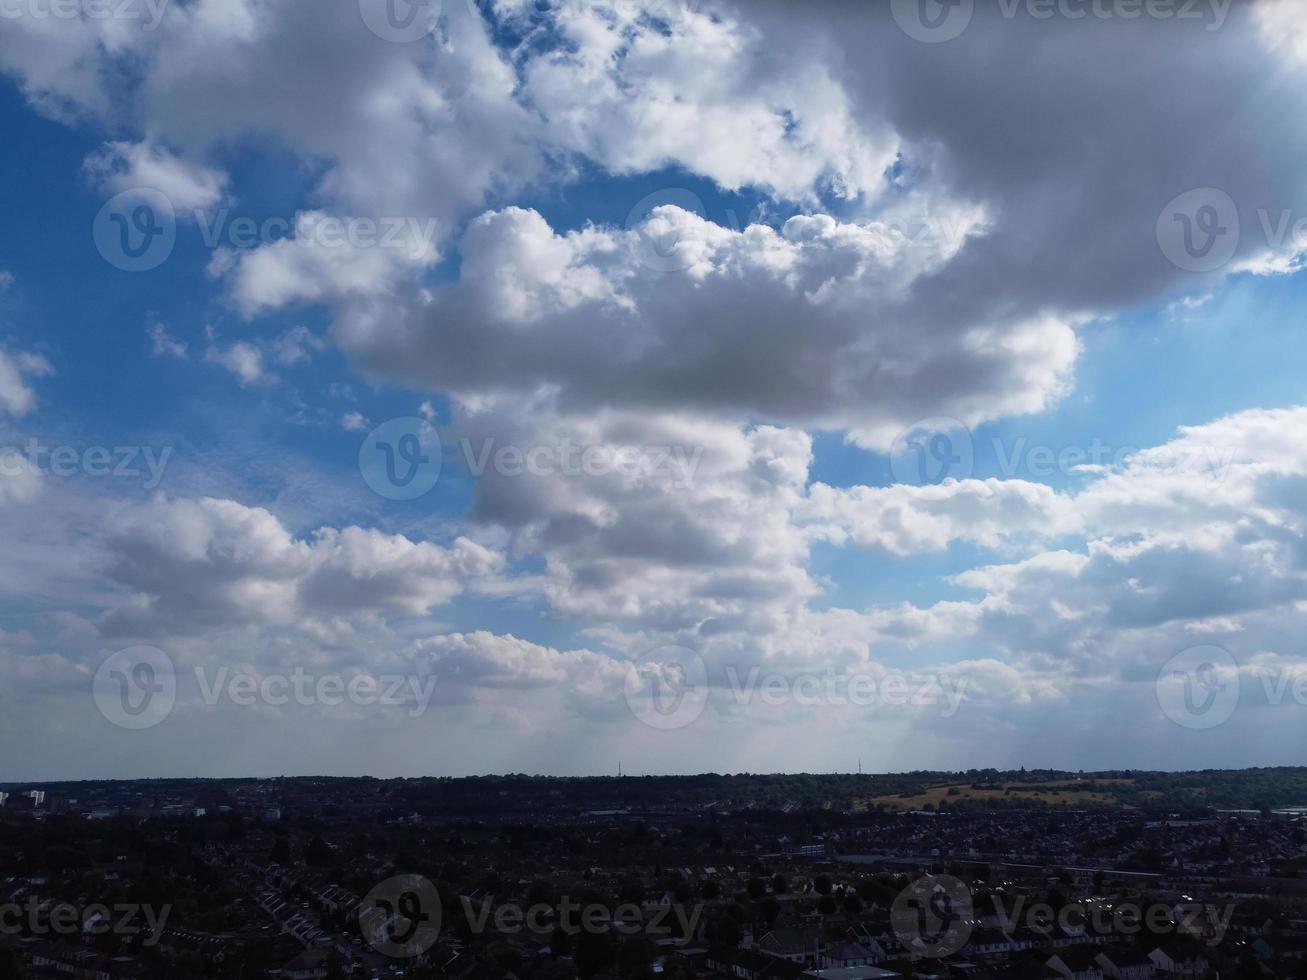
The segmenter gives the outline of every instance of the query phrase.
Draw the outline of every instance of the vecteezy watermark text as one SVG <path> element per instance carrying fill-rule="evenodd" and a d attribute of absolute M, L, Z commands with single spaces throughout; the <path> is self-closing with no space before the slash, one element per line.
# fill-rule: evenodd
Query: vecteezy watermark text
<path fill-rule="evenodd" d="M 1063 21 L 1108 20 L 1134 21 L 1143 19 L 1161 21 L 1202 22 L 1206 31 L 1215 31 L 1223 27 L 1235 0 L 998 0 L 993 4 L 988 0 L 982 0 L 981 10 L 988 14 L 996 13 L 1004 20 L 1011 21 L 1022 18 L 1040 22 Z M 890 0 L 890 9 L 895 22 L 904 33 L 915 40 L 930 43 L 944 43 L 960 37 L 972 23 L 977 10 L 976 0 Z"/>
<path fill-rule="evenodd" d="M 1270 267 L 1294 267 L 1307 248 L 1307 216 L 1288 208 L 1242 209 L 1229 193 L 1217 187 L 1201 187 L 1179 194 L 1168 202 L 1157 219 L 1156 232 L 1157 242 L 1165 258 L 1178 268 L 1188 272 L 1213 273 L 1233 264 L 1242 242 L 1246 254 L 1255 258 L 1246 268 L 1259 268 L 1258 262 L 1269 263 Z"/>
<path fill-rule="evenodd" d="M 667 480 L 673 489 L 684 489 L 692 484 L 704 452 L 704 447 L 584 445 L 565 439 L 556 443 L 525 446 L 498 443 L 493 437 L 475 441 L 465 438 L 458 441 L 468 471 L 479 478 L 489 472 L 499 476 L 511 478 L 526 476 L 600 477 L 611 474 L 633 479 L 643 477 Z"/>
<path fill-rule="evenodd" d="M 1288 703 L 1307 708 L 1307 663 L 1283 664 L 1261 657 L 1243 666 L 1226 648 L 1209 644 L 1187 647 L 1169 659 L 1159 671 L 1155 681 L 1156 699 L 1164 715 L 1179 726 L 1193 730 L 1214 729 L 1230 719 L 1244 698 L 1251 705 L 1261 705 L 1274 708 Z"/>
<path fill-rule="evenodd" d="M 1024 928 L 1043 936 L 1052 935 L 1055 931 L 1092 937 L 1134 936 L 1144 932 L 1155 936 L 1178 935 L 1204 940 L 1211 946 L 1219 945 L 1225 934 L 1234 911 L 1234 904 L 1228 904 L 1221 908 L 1192 900 L 1173 904 L 1153 903 L 1146 905 L 1128 901 L 1111 903 L 1070 901 L 1056 908 L 1046 902 L 1029 902 L 1025 896 L 1016 897 L 1010 909 L 1006 907 L 1003 897 L 994 895 L 995 910 L 1004 931 L 1008 933 Z"/>
<path fill-rule="evenodd" d="M 322 706 L 331 708 L 344 706 L 406 708 L 410 717 L 420 717 L 433 700 L 437 681 L 433 675 L 350 672 L 313 673 L 298 665 L 288 673 L 256 671 L 252 669 L 198 665 L 192 668 L 201 703 L 212 708 L 225 701 L 238 707 Z M 104 717 L 116 726 L 135 731 L 156 726 L 171 715 L 177 700 L 179 675 L 171 658 L 157 647 L 140 645 L 117 651 L 103 662 L 92 681 L 93 698 Z"/>
<path fill-rule="evenodd" d="M 465 895 L 459 897 L 462 925 L 474 935 L 515 935 L 527 933 L 548 937 L 558 931 L 573 936 L 583 933 L 598 935 L 610 934 L 641 935 L 656 939 L 696 935 L 705 908 L 700 902 L 691 905 L 673 904 L 649 909 L 631 901 L 614 905 L 591 901 L 583 902 L 565 894 L 552 901 L 540 901 L 525 905 L 514 901 L 498 902 L 491 896 L 477 900 Z M 360 905 L 359 928 L 368 945 L 384 955 L 402 959 L 416 957 L 430 948 L 438 939 L 444 918 L 439 893 L 427 878 L 412 873 L 390 877 L 373 888 Z"/>
<path fill-rule="evenodd" d="M 942 717 L 953 718 L 963 701 L 969 681 L 967 677 L 946 672 L 891 672 L 880 674 L 837 671 L 831 666 L 822 673 L 804 673 L 796 675 L 765 673 L 756 664 L 743 673 L 732 664 L 725 672 L 730 697 L 738 706 L 746 706 L 756 701 L 766 706 L 777 707 L 789 704 L 805 707 L 819 705 L 873 707 L 942 707 Z"/>
<path fill-rule="evenodd" d="M 66 445 L 50 445 L 32 437 L 22 445 L 0 446 L 0 477 L 16 478 L 26 473 L 45 473 L 58 478 L 70 478 L 81 475 L 93 478 L 114 478 L 140 480 L 144 489 L 156 489 L 161 482 L 173 451 L 173 446 L 100 446 L 78 447 Z"/>
<path fill-rule="evenodd" d="M 11 902 L 0 904 L 0 935 L 55 936 L 112 935 L 142 938 L 141 946 L 152 947 L 158 943 L 172 910 L 171 904 L 155 907 L 138 903 L 92 904 L 80 907 L 67 902 L 53 901 L 30 895 L 24 903 Z"/>
<path fill-rule="evenodd" d="M 459 438 L 454 447 L 466 472 L 478 478 L 489 475 L 511 479 L 527 477 L 601 478 L 610 475 L 630 480 L 645 479 L 658 481 L 677 491 L 692 486 L 705 451 L 703 446 L 586 444 L 565 438 L 552 443 L 516 444 L 487 437 L 479 439 Z M 425 419 L 415 416 L 392 419 L 378 426 L 367 435 L 359 448 L 358 465 L 364 480 L 377 494 L 392 500 L 413 500 L 431 491 L 442 474 L 444 446 L 437 430 Z"/>
<path fill-rule="evenodd" d="M 1067 935 L 1090 941 L 1116 937 L 1153 936 L 1184 936 L 1216 947 L 1224 940 L 1234 909 L 1233 903 L 1221 907 L 1193 901 L 1141 904 L 1134 902 L 1067 902 L 1057 905 L 1018 896 L 1009 907 L 1004 896 L 996 892 L 991 895 L 1000 933 L 1011 935 L 1028 931 L 1040 936 Z M 896 897 L 891 907 L 891 926 L 913 958 L 940 958 L 976 950 L 969 949 L 974 931 L 974 894 L 961 880 L 945 875 L 927 875 L 910 882 Z"/>
<path fill-rule="evenodd" d="M 429 675 L 356 673 L 348 676 L 340 673 L 312 674 L 298 666 L 288 674 L 244 671 L 223 667 L 211 672 L 203 666 L 195 666 L 194 672 L 203 703 L 212 708 L 224 700 L 241 707 L 260 705 L 279 707 L 294 704 L 306 707 L 316 705 L 336 707 L 348 704 L 361 707 L 383 706 L 408 707 L 410 717 L 418 717 L 425 712 L 434 694 L 436 679 Z"/>
<path fill-rule="evenodd" d="M 0 0 L 0 20 L 16 20 L 22 18 L 41 21 L 141 21 L 143 30 L 154 31 L 161 23 L 169 0 Z"/>
<path fill-rule="evenodd" d="M 300 211 L 292 217 L 233 215 L 229 209 L 179 211 L 167 194 L 154 187 L 143 186 L 125 189 L 105 202 L 92 223 L 92 238 L 104 260 L 122 271 L 143 272 L 157 268 L 170 257 L 177 243 L 179 220 L 192 219 L 205 247 L 216 252 L 215 271 L 232 262 L 236 253 L 266 246 L 275 246 L 322 250 L 345 249 L 356 251 L 393 248 L 418 257 L 434 252 L 439 224 L 436 218 L 411 216 L 337 216 L 318 211 Z"/>
<path fill-rule="evenodd" d="M 1069 444 L 1054 446 L 1019 437 L 993 437 L 979 446 L 993 454 L 990 463 L 999 476 L 1008 479 L 1023 477 L 1035 479 L 1119 471 L 1135 466 L 1160 474 L 1189 476 L 1219 484 L 1224 479 L 1238 452 L 1234 448 L 1206 445 L 1149 448 L 1127 444 L 1114 444 L 1096 436 L 1083 445 Z M 967 426 L 954 418 L 934 417 L 914 423 L 897 436 L 889 451 L 891 469 L 896 482 L 917 487 L 970 478 L 976 468 L 978 441 Z"/>
<path fill-rule="evenodd" d="M 285 241 L 300 247 L 325 249 L 344 248 L 360 249 L 389 248 L 412 250 L 417 246 L 434 247 L 438 224 L 435 218 L 419 219 L 412 216 L 371 217 L 341 217 L 315 212 L 301 212 L 292 219 L 280 216 L 257 219 L 250 216 L 232 216 L 227 208 L 212 212 L 196 209 L 192 214 L 207 248 L 227 247 L 242 250 Z"/>
<path fill-rule="evenodd" d="M 838 671 L 830 666 L 823 672 L 791 672 L 765 671 L 758 664 L 745 668 L 728 664 L 717 682 L 719 703 L 726 707 L 747 708 L 756 704 L 766 707 L 829 705 L 833 707 L 940 708 L 943 718 L 953 718 L 963 702 L 970 678 L 946 671 L 882 672 Z M 628 665 L 624 693 L 628 707 L 639 721 L 659 730 L 681 729 L 693 723 L 702 713 L 711 694 L 707 664 L 694 649 L 678 645 L 666 645 L 649 650 Z"/>
<path fill-rule="evenodd" d="M 476 903 L 464 895 L 461 899 L 465 919 L 473 933 L 480 934 L 489 931 L 510 935 L 526 932 L 549 936 L 556 927 L 571 936 L 583 932 L 598 934 L 614 931 L 629 935 L 640 934 L 659 938 L 677 935 L 693 936 L 703 912 L 702 905 L 683 906 L 676 904 L 648 910 L 634 903 L 624 903 L 613 906 L 592 902 L 584 904 L 564 895 L 556 903 L 540 902 L 525 906 L 512 902 L 496 904 L 493 896 Z"/>

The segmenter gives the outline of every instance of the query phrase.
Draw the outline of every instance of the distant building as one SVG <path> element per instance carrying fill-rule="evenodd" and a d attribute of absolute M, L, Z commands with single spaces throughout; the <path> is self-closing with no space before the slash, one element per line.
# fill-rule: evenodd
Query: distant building
<path fill-rule="evenodd" d="M 7 808 L 19 810 L 36 810 L 44 804 L 45 798 L 45 791 L 33 790 L 9 796 L 6 803 Z"/>

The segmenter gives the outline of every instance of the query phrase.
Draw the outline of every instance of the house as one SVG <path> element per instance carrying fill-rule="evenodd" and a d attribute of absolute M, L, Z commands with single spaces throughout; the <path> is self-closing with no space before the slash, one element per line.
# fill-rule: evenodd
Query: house
<path fill-rule="evenodd" d="M 789 960 L 748 950 L 734 950 L 727 953 L 709 953 L 706 964 L 710 970 L 735 977 L 739 980 L 800 980 L 804 972 L 803 967 Z"/>
<path fill-rule="evenodd" d="M 754 945 L 758 951 L 796 963 L 808 966 L 816 966 L 825 952 L 825 943 L 818 932 L 805 932 L 793 929 L 776 929 L 764 934 Z"/>
<path fill-rule="evenodd" d="M 320 951 L 313 950 L 304 952 L 293 959 L 281 968 L 279 976 L 285 980 L 324 980 L 328 975 L 328 959 L 327 954 Z"/>
<path fill-rule="evenodd" d="M 32 967 L 42 976 L 61 975 L 81 980 L 116 980 L 135 977 L 140 973 L 139 963 L 132 957 L 118 957 L 112 958 L 88 949 L 63 943 L 39 941 L 31 946 L 28 952 Z"/>
<path fill-rule="evenodd" d="M 1156 968 L 1151 958 L 1139 950 L 1127 948 L 1119 948 L 1097 954 L 1096 960 L 1102 969 L 1104 977 L 1114 980 L 1150 980 L 1156 975 Z"/>
<path fill-rule="evenodd" d="M 884 950 L 875 940 L 868 940 L 865 944 L 861 942 L 844 942 L 834 943 L 828 946 L 820 959 L 823 969 L 870 966 L 880 962 L 887 957 Z"/>
<path fill-rule="evenodd" d="M 987 956 L 1006 955 L 1015 951 L 1017 947 L 1012 938 L 999 929 L 982 927 L 973 931 L 967 944 L 962 951 L 969 956 Z"/>
<path fill-rule="evenodd" d="M 1149 953 L 1149 957 L 1158 971 L 1171 976 L 1201 977 L 1208 969 L 1208 962 L 1200 953 L 1178 946 L 1169 945 L 1157 947 Z"/>
<path fill-rule="evenodd" d="M 1104 975 L 1100 966 L 1096 961 L 1093 950 L 1083 947 L 1068 947 L 1052 954 L 1046 962 L 1047 966 L 1068 980 L 1103 980 Z"/>

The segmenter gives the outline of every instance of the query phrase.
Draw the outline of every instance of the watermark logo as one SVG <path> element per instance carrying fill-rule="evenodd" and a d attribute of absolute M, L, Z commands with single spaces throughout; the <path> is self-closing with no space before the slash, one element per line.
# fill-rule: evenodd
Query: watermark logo
<path fill-rule="evenodd" d="M 371 431 L 361 445 L 358 455 L 358 466 L 363 479 L 372 490 L 384 498 L 397 501 L 413 500 L 423 496 L 432 490 L 439 478 L 442 466 L 442 447 L 438 432 L 427 420 L 417 417 L 401 417 L 381 424 Z"/>
<path fill-rule="evenodd" d="M 359 10 L 364 23 L 372 33 L 382 40 L 394 43 L 411 43 L 431 35 L 436 31 L 442 11 L 442 0 L 359 0 Z"/>
<path fill-rule="evenodd" d="M 596 478 L 613 475 L 629 480 L 645 479 L 665 483 L 675 489 L 686 489 L 692 485 L 705 450 L 703 446 L 643 445 L 586 445 L 564 439 L 555 443 L 524 446 L 506 443 L 500 445 L 493 438 L 481 439 L 478 445 L 465 438 L 458 442 L 467 471 L 478 478 L 490 473 L 503 478 L 534 477 Z"/>
<path fill-rule="evenodd" d="M 94 903 L 79 907 L 67 902 L 49 902 L 37 896 L 28 896 L 25 905 L 14 902 L 0 904 L 0 935 L 79 938 L 87 934 L 97 936 L 110 934 L 141 939 L 141 947 L 151 948 L 158 944 L 172 910 L 171 904 L 157 907 L 135 903 L 119 903 L 111 905 Z"/>
<path fill-rule="evenodd" d="M 165 652 L 153 646 L 139 645 L 117 651 L 102 663 L 93 680 L 93 698 L 102 715 L 115 726 L 130 730 L 142 730 L 156 726 L 168 717 L 176 703 L 177 681 L 174 664 Z"/>
<path fill-rule="evenodd" d="M 546 937 L 559 930 L 571 936 L 583 933 L 606 935 L 614 932 L 625 935 L 642 935 L 654 938 L 695 936 L 704 910 L 703 905 L 697 903 L 688 908 L 680 903 L 649 908 L 633 903 L 623 903 L 612 907 L 596 902 L 582 903 L 564 894 L 553 904 L 540 902 L 526 907 L 512 901 L 496 905 L 493 896 L 483 899 L 478 907 L 469 896 L 461 896 L 464 923 L 473 934 L 480 935 L 490 932 L 501 935 L 515 935 L 525 931 Z"/>
<path fill-rule="evenodd" d="M 824 705 L 835 707 L 853 706 L 864 708 L 940 707 L 943 718 L 954 718 L 965 698 L 970 677 L 943 672 L 905 672 L 891 671 L 877 675 L 862 672 L 844 673 L 828 667 L 824 673 L 802 673 L 796 676 L 763 672 L 760 666 L 754 665 L 743 675 L 734 664 L 725 669 L 726 687 L 732 703 L 744 708 L 755 701 L 767 707 L 778 707 L 789 704 L 805 707 Z"/>
<path fill-rule="evenodd" d="M 991 1 L 985 10 L 1010 22 L 1020 17 L 1039 22 L 1061 20 L 1078 22 L 1088 19 L 1134 21 L 1143 18 L 1160 21 L 1203 22 L 1207 32 L 1219 30 L 1225 23 L 1235 0 L 997 0 L 996 4 Z M 904 33 L 915 40 L 930 43 L 946 42 L 959 37 L 971 24 L 975 11 L 975 0 L 891 0 L 891 8 L 895 22 Z"/>
<path fill-rule="evenodd" d="M 1145 906 L 1133 901 L 1108 903 L 1070 901 L 1055 908 L 1047 902 L 1028 902 L 1027 896 L 1018 896 L 1009 909 L 1004 896 L 994 892 L 993 902 L 1000 929 L 1005 935 L 1016 935 L 1027 931 L 1043 937 L 1053 936 L 1058 932 L 1092 942 L 1146 934 L 1152 936 L 1182 936 L 1204 941 L 1210 946 L 1218 946 L 1226 934 L 1234 909 L 1233 903 L 1221 907 L 1193 901 L 1184 901 L 1170 904 L 1157 902 Z"/>
<path fill-rule="evenodd" d="M 941 43 L 955 39 L 967 29 L 974 14 L 974 0 L 891 0 L 891 12 L 896 23 L 904 33 L 915 40 L 930 43 Z"/>
<path fill-rule="evenodd" d="M 974 467 L 974 444 L 971 432 L 961 421 L 946 417 L 933 417 L 918 421 L 899 434 L 890 448 L 891 470 L 897 482 L 914 486 L 935 485 L 950 479 L 962 480 L 970 476 Z"/>
<path fill-rule="evenodd" d="M 158 449 L 151 446 L 98 446 L 80 447 L 46 444 L 36 438 L 30 438 L 25 445 L 0 446 L 0 478 L 16 478 L 26 474 L 48 474 L 58 478 L 85 476 L 91 478 L 119 478 L 140 481 L 144 488 L 152 490 L 161 484 L 174 447 L 166 445 Z"/>
<path fill-rule="evenodd" d="M 435 886 L 425 877 L 410 874 L 391 877 L 374 887 L 364 899 L 359 912 L 359 924 L 364 940 L 377 952 L 393 958 L 410 959 L 421 955 L 435 943 L 439 935 L 441 922 L 441 903 Z"/>
<path fill-rule="evenodd" d="M 647 651 L 628 666 L 624 690 L 627 705 L 638 720 L 654 729 L 663 730 L 681 729 L 693 723 L 702 714 L 708 698 L 707 669 L 702 657 L 692 649 L 676 645 L 666 645 Z"/>
<path fill-rule="evenodd" d="M 1022 478 L 1043 480 L 1058 476 L 1088 475 L 1137 470 L 1169 476 L 1184 476 L 1221 484 L 1238 457 L 1238 448 L 1194 443 L 1188 439 L 1179 444 L 1148 448 L 1135 445 L 1110 443 L 1096 436 L 1084 444 L 1053 445 L 1033 441 L 1024 437 L 996 436 L 981 442 L 957 419 L 938 417 L 917 422 L 896 437 L 889 451 L 892 474 L 898 483 L 911 486 L 928 486 L 972 476 L 977 448 L 984 452 L 986 461 L 1005 479 Z"/>
<path fill-rule="evenodd" d="M 891 923 L 895 933 L 914 958 L 942 958 L 960 951 L 967 943 L 971 935 L 972 905 L 971 893 L 963 882 L 948 876 L 927 876 L 915 880 L 898 894 L 891 908 Z"/>
<path fill-rule="evenodd" d="M 701 198 L 692 191 L 682 188 L 667 188 L 647 195 L 633 206 L 626 219 L 625 228 L 635 234 L 634 252 L 637 260 L 648 269 L 661 273 L 682 272 L 693 264 L 696 250 L 694 246 L 700 237 L 694 232 L 695 218 L 706 219 L 706 209 Z"/>
<path fill-rule="evenodd" d="M 157 268 L 171 255 L 176 241 L 176 214 L 170 198 L 155 188 L 142 187 L 124 191 L 111 198 L 102 206 L 93 223 L 93 241 L 103 258 L 118 269 L 129 272 L 144 272 Z"/>
<path fill-rule="evenodd" d="M 411 216 L 336 216 L 317 211 L 300 211 L 293 219 L 275 215 L 260 219 L 247 215 L 232 216 L 228 208 L 215 211 L 194 209 L 191 213 L 204 245 L 210 249 L 228 248 L 239 251 L 283 243 L 309 249 L 398 249 L 416 256 L 433 252 L 439 229 L 436 219 Z"/>
<path fill-rule="evenodd" d="M 353 673 L 349 676 L 339 673 L 311 674 L 299 665 L 289 674 L 279 673 L 258 674 L 247 670 L 234 671 L 224 666 L 211 673 L 203 666 L 195 666 L 195 674 L 202 701 L 211 708 L 224 699 L 239 707 L 262 705 L 279 708 L 293 703 L 302 707 L 317 705 L 336 707 L 347 704 L 359 707 L 405 707 L 412 718 L 420 717 L 430 705 L 436 686 L 436 678 L 430 675 Z"/>
<path fill-rule="evenodd" d="M 1236 660 L 1226 649 L 1212 645 L 1201 645 L 1185 649 L 1173 657 L 1163 667 L 1156 678 L 1156 698 L 1163 712 L 1174 723 L 1191 730 L 1204 730 L 1217 727 L 1229 719 L 1238 705 L 1240 694 L 1239 668 Z"/>
<path fill-rule="evenodd" d="M 1213 272 L 1227 265 L 1235 255 L 1241 237 L 1238 207 L 1227 192 L 1214 188 L 1199 188 L 1182 193 L 1167 204 L 1158 219 L 1156 229 L 1157 240 L 1163 254 L 1176 267 L 1189 272 Z"/>
<path fill-rule="evenodd" d="M 166 11 L 168 0 L 0 0 L 0 20 L 13 20 L 24 18 L 39 21 L 43 20 L 140 22 L 143 31 L 152 31 L 158 28 Z"/>

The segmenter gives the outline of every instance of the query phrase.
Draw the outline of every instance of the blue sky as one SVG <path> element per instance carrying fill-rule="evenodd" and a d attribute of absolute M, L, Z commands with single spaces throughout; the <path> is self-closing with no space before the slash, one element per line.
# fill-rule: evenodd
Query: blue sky
<path fill-rule="evenodd" d="M 0 762 L 18 778 L 303 772 L 607 771 L 736 771 L 993 766 L 1180 767 L 1290 762 L 1307 710 L 1276 684 L 1307 669 L 1299 621 L 1307 604 L 1301 240 L 1266 235 L 1266 215 L 1306 216 L 1301 118 L 1306 21 L 1285 3 L 1251 3 L 1208 21 L 1065 20 L 971 11 L 959 37 L 916 36 L 909 5 L 831 5 L 822 18 L 799 18 L 783 4 L 427 4 L 428 30 L 396 41 L 376 0 L 315 17 L 263 0 L 192 0 L 105 19 L 62 20 L 19 7 L 0 43 L 0 169 L 9 188 L 0 245 L 0 519 L 0 700 L 8 701 Z M 144 204 L 176 230 L 175 244 L 153 269 L 127 272 L 109 237 Z M 398 696 L 276 698 L 280 678 L 396 686 Z M 442 465 L 413 500 L 383 468 L 416 448 Z M 1175 252 L 1185 223 L 1213 234 L 1219 262 Z M 917 445 L 950 461 L 938 478 L 914 477 Z M 100 450 L 133 472 L 97 470 Z"/>

